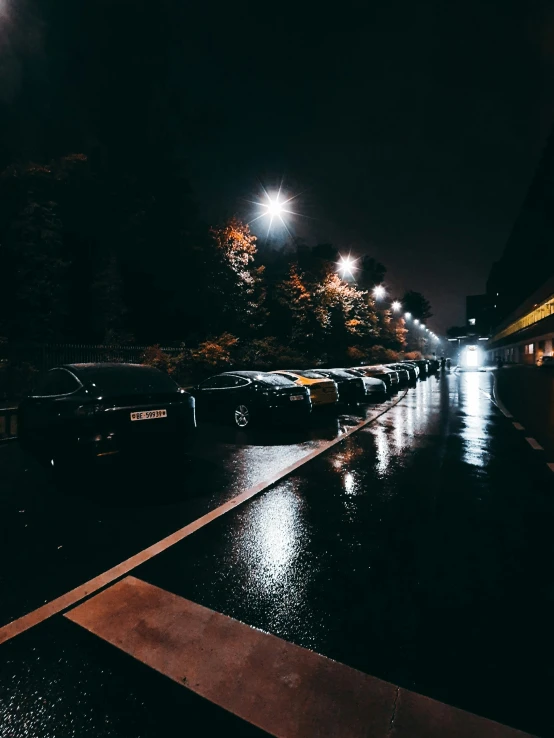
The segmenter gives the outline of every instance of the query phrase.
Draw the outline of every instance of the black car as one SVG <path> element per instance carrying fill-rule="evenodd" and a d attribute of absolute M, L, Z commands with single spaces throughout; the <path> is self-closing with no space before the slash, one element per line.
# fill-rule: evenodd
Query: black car
<path fill-rule="evenodd" d="M 397 370 L 399 373 L 402 372 L 402 376 L 404 376 L 404 383 L 408 382 L 413 384 L 417 381 L 418 375 L 418 371 L 416 366 L 402 362 L 402 363 L 389 364 L 390 367 Z M 406 378 L 405 373 L 408 373 Z"/>
<path fill-rule="evenodd" d="M 23 446 L 53 459 L 65 460 L 111 456 L 131 446 L 137 438 L 149 439 L 154 435 L 185 435 L 196 427 L 194 398 L 182 389 L 166 374 L 152 367 L 132 364 L 93 363 L 64 365 L 48 370 L 36 383 L 33 390 L 21 401 L 18 412 L 18 437 Z"/>
<path fill-rule="evenodd" d="M 245 428 L 263 419 L 301 422 L 309 416 L 312 408 L 309 390 L 278 374 L 250 371 L 224 372 L 211 377 L 192 389 L 191 393 L 195 396 L 199 420 L 213 419 L 231 423 L 240 428 Z"/>
<path fill-rule="evenodd" d="M 339 396 L 339 402 L 346 403 L 352 403 L 363 402 L 366 398 L 366 391 L 363 378 L 358 376 L 354 376 L 350 373 L 342 369 L 323 369 L 317 368 L 312 371 L 324 377 L 332 379 L 337 385 Z"/>

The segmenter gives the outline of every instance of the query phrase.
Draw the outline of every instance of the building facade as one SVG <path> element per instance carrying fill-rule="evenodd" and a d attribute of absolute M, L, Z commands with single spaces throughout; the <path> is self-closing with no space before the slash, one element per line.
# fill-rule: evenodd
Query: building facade
<path fill-rule="evenodd" d="M 536 173 L 501 257 L 492 267 L 487 283 L 487 294 L 492 326 L 490 339 L 487 343 L 488 360 L 532 364 L 540 363 L 543 355 L 552 355 L 554 332 L 554 129 L 548 140 Z"/>

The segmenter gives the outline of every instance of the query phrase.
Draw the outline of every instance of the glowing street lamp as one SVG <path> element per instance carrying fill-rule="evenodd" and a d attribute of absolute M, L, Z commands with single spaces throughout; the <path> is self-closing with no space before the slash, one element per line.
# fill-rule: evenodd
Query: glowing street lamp
<path fill-rule="evenodd" d="M 296 196 L 290 197 L 287 199 L 282 199 L 281 187 L 276 193 L 271 194 L 264 189 L 265 198 L 260 202 L 252 202 L 262 210 L 259 215 L 249 222 L 249 225 L 264 217 L 269 218 L 268 234 L 275 220 L 279 220 L 282 226 L 286 228 L 285 219 L 287 215 L 298 215 L 287 206 Z"/>
<path fill-rule="evenodd" d="M 385 289 L 382 285 L 378 285 L 374 287 L 373 292 L 375 299 L 380 299 L 384 297 L 386 293 Z"/>
<path fill-rule="evenodd" d="M 422 323 L 420 325 L 421 329 L 426 329 L 425 325 Z"/>
<path fill-rule="evenodd" d="M 410 320 L 411 318 L 412 317 L 410 312 L 406 312 L 404 316 L 406 320 Z"/>
<path fill-rule="evenodd" d="M 346 277 L 350 277 L 353 276 L 353 271 L 357 268 L 355 265 L 357 259 L 352 258 L 349 254 L 349 256 L 340 256 L 341 261 L 338 264 L 338 270 L 341 274 L 343 279 Z"/>
<path fill-rule="evenodd" d="M 396 312 L 398 312 L 402 307 L 401 303 L 398 301 L 393 301 L 391 306 L 393 311 Z"/>
<path fill-rule="evenodd" d="M 415 318 L 417 319 L 414 319 L 414 324 L 417 325 L 419 324 L 419 319 Z"/>

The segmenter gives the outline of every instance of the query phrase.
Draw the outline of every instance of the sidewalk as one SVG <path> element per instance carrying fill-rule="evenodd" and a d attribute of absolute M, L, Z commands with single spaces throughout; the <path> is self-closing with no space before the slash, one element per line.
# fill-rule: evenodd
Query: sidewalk
<path fill-rule="evenodd" d="M 528 436 L 534 438 L 546 452 L 548 462 L 554 462 L 554 372 L 536 367 L 520 366 L 509 366 L 495 371 L 496 389 L 499 397 L 513 417 L 513 421 L 522 426 L 521 430 Z"/>

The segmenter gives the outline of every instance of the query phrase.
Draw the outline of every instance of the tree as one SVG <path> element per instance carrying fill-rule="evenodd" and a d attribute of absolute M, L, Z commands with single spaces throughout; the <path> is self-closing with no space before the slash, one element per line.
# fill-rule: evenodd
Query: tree
<path fill-rule="evenodd" d="M 384 280 L 386 272 L 386 267 L 369 255 L 364 255 L 359 262 L 359 270 L 356 271 L 356 275 L 357 281 L 361 288 L 370 290 L 377 285 L 381 284 Z"/>
<path fill-rule="evenodd" d="M 68 313 L 67 294 L 67 262 L 64 257 L 62 221 L 60 217 L 59 192 L 55 167 L 30 164 L 22 167 L 11 166 L 0 175 L 0 270 L 7 278 L 4 283 L 4 299 L 9 308 L 0 319 L 0 334 L 12 342 L 58 339 L 63 335 L 64 325 Z"/>
<path fill-rule="evenodd" d="M 401 300 L 404 310 L 411 313 L 412 316 L 422 321 L 428 320 L 433 314 L 431 311 L 431 303 L 420 293 L 412 290 L 406 292 Z"/>
<path fill-rule="evenodd" d="M 212 246 L 206 253 L 206 289 L 212 300 L 210 306 L 210 321 L 214 328 L 224 328 L 238 335 L 255 331 L 261 327 L 264 319 L 264 310 L 265 290 L 263 282 L 264 266 L 254 267 L 254 259 L 257 251 L 256 244 L 256 237 L 250 233 L 249 225 L 243 223 L 237 218 L 233 218 L 221 228 L 211 228 Z"/>
<path fill-rule="evenodd" d="M 463 337 L 467 334 L 467 329 L 463 326 L 452 326 L 447 329 L 446 334 L 448 338 L 456 338 Z"/>

